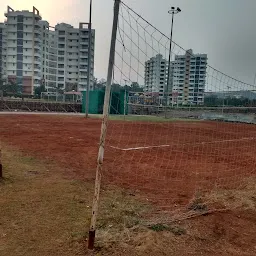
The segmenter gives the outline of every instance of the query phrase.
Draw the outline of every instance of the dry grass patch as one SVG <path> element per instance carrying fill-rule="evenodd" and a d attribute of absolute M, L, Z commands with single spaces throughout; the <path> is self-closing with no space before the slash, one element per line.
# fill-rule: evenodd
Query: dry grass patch
<path fill-rule="evenodd" d="M 86 243 L 91 213 L 91 207 L 93 191 L 93 184 L 67 178 L 65 171 L 54 164 L 43 162 L 31 156 L 26 155 L 5 146 L 3 152 L 4 178 L 0 183 L 0 256 L 21 255 L 31 256 L 38 255 L 63 255 L 87 255 Z M 127 230 L 139 224 L 142 212 L 146 210 L 146 206 L 141 206 L 135 199 L 124 191 L 117 188 L 107 188 L 103 193 L 101 200 L 97 234 L 97 244 L 98 248 L 102 247 L 105 243 L 109 244 L 115 241 L 119 235 L 127 232 Z"/>

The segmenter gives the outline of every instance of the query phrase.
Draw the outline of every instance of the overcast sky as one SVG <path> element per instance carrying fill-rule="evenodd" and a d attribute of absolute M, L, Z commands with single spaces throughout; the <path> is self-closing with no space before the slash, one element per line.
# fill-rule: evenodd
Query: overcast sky
<path fill-rule="evenodd" d="M 208 63 L 214 67 L 238 79 L 252 84 L 256 71 L 256 31 L 255 27 L 256 21 L 256 0 L 150 0 L 124 0 L 124 2 L 161 30 L 165 34 L 170 35 L 170 17 L 167 12 L 171 6 L 180 7 L 183 11 L 175 17 L 173 40 L 186 49 L 192 48 L 195 53 L 208 53 Z M 4 20 L 4 13 L 8 4 L 15 10 L 27 9 L 31 11 L 33 5 L 38 9 L 45 20 L 49 21 L 51 25 L 62 22 L 69 23 L 77 27 L 79 21 L 88 22 L 89 0 L 58 0 L 54 1 L 50 0 L 35 1 L 31 0 L 0 0 L 0 11 Z M 93 26 L 96 30 L 95 75 L 98 78 L 106 78 L 110 38 L 113 13 L 113 0 L 93 0 L 93 16 L 92 18 Z"/>

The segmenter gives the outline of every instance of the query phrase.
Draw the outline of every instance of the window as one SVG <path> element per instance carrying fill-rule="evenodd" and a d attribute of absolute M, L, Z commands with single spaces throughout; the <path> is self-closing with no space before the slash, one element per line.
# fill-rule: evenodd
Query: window
<path fill-rule="evenodd" d="M 17 38 L 23 38 L 23 32 L 21 31 L 17 31 Z"/>
<path fill-rule="evenodd" d="M 21 39 L 17 39 L 17 45 L 23 45 L 23 40 Z"/>
<path fill-rule="evenodd" d="M 17 70 L 16 74 L 18 75 L 16 76 L 22 76 L 22 70 Z"/>
<path fill-rule="evenodd" d="M 17 30 L 23 30 L 23 23 L 17 23 Z"/>
<path fill-rule="evenodd" d="M 17 54 L 17 61 L 22 61 L 23 59 L 23 55 L 21 54 Z"/>
<path fill-rule="evenodd" d="M 23 46 L 17 46 L 17 51 L 18 53 L 22 53 L 23 51 Z"/>
<path fill-rule="evenodd" d="M 15 66 L 14 62 L 13 65 L 14 66 Z"/>
<path fill-rule="evenodd" d="M 19 22 L 23 23 L 23 15 L 18 15 L 17 18 L 17 22 Z"/>
<path fill-rule="evenodd" d="M 17 62 L 17 69 L 22 69 L 23 63 L 21 62 Z"/>
<path fill-rule="evenodd" d="M 27 74 L 27 71 L 25 71 L 25 74 Z"/>

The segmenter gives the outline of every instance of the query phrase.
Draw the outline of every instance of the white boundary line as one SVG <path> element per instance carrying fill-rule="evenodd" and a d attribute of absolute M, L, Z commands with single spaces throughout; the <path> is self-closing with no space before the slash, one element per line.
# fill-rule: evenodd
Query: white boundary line
<path fill-rule="evenodd" d="M 123 151 L 139 150 L 142 149 L 160 148 L 167 147 L 176 146 L 197 145 L 212 144 L 217 143 L 221 143 L 230 142 L 239 141 L 252 140 L 256 139 L 256 138 L 252 137 L 248 137 L 248 138 L 235 139 L 225 140 L 212 141 L 196 143 L 177 144 L 169 145 L 163 145 L 145 146 L 137 147 L 125 148 L 121 148 L 113 146 L 109 146 L 112 148 Z"/>
<path fill-rule="evenodd" d="M 126 148 L 122 148 L 111 146 L 109 147 L 116 149 L 124 151 L 136 150 L 145 149 L 156 148 L 165 147 L 169 147 L 172 145 L 157 145 L 155 146 L 146 146 L 142 147 Z"/>

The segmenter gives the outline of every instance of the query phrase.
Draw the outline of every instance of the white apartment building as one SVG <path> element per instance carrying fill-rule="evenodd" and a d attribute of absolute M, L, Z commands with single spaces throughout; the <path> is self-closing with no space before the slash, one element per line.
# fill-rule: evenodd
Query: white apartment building
<path fill-rule="evenodd" d="M 13 81 L 19 85 L 20 93 L 27 94 L 33 94 L 35 88 L 43 83 L 48 91 L 53 91 L 57 88 L 68 91 L 73 90 L 81 91 L 86 90 L 87 83 L 88 61 L 89 54 L 91 54 L 91 77 L 90 88 L 93 84 L 94 66 L 94 52 L 95 30 L 92 30 L 92 46 L 91 53 L 89 53 L 89 32 L 87 23 L 80 23 L 78 29 L 72 26 L 64 23 L 57 24 L 55 27 L 51 27 L 47 21 L 43 21 L 38 10 L 34 6 L 32 12 L 26 10 L 20 11 L 14 11 L 9 5 L 5 14 L 7 19 L 4 23 L 0 23 L 0 54 L 2 58 L 0 60 L 0 71 L 4 79 Z"/>
<path fill-rule="evenodd" d="M 147 92 L 159 92 L 159 99 L 163 99 L 166 86 L 168 65 L 168 61 L 164 59 L 162 55 L 160 54 L 159 54 L 154 57 L 150 58 L 150 60 L 146 61 L 145 64 L 145 84 L 144 91 Z"/>
<path fill-rule="evenodd" d="M 170 102 L 173 104 L 179 104 L 188 105 L 186 104 L 200 105 L 204 103 L 204 95 L 206 82 L 207 54 L 193 54 L 193 52 L 190 48 L 190 50 L 186 51 L 185 55 L 176 55 L 175 60 L 171 64 L 171 71 Z"/>

